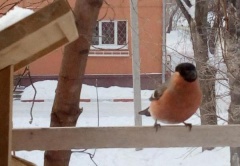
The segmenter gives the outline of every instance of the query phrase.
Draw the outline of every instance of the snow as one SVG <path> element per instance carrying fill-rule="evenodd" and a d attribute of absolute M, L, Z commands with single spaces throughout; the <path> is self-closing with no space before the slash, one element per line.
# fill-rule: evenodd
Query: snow
<path fill-rule="evenodd" d="M 230 166 L 229 147 L 220 147 L 210 151 L 201 152 L 201 148 L 182 148 L 148 148 L 138 151 L 134 149 L 97 149 L 95 157 L 92 159 L 100 166 L 123 166 L 127 165 L 132 166 L 193 166 Z M 37 82 L 33 85 L 37 88 L 37 95 L 36 99 L 42 99 L 49 102 L 39 103 L 35 103 L 33 114 L 34 118 L 32 124 L 29 124 L 30 117 L 29 112 L 32 103 L 25 103 L 18 101 L 14 101 L 13 108 L 13 128 L 20 128 L 48 127 L 50 123 L 50 115 L 57 84 L 57 81 L 43 81 L 41 82 Z M 131 102 L 108 102 L 104 101 L 99 103 L 100 117 L 99 121 L 101 126 L 134 126 L 133 103 Z M 173 66 L 180 62 L 191 60 L 193 54 L 192 47 L 189 36 L 187 36 L 184 29 L 173 31 L 167 35 L 168 54 L 170 54 L 172 58 L 172 64 Z M 80 103 L 84 110 L 77 123 L 77 126 L 97 126 L 97 102 L 90 102 L 88 103 Z M 99 100 L 103 99 L 122 98 L 133 98 L 133 92 L 132 88 L 123 88 L 114 86 L 109 88 L 97 87 Z M 33 12 L 31 10 L 15 7 L 14 9 L 4 16 L 0 18 L 0 30 L 1 30 L 25 17 Z M 15 155 L 31 161 L 35 163 L 39 166 L 43 165 L 44 151 L 18 151 Z M 71 157 L 70 166 L 76 166 L 80 165 L 89 166 L 95 166 L 87 154 L 74 152 Z M 93 86 L 83 85 L 81 98 L 86 99 L 97 99 L 96 88 Z M 217 105 L 220 110 L 219 115 L 224 118 L 227 118 L 227 109 L 230 97 L 226 96 L 226 98 L 218 98 Z M 143 109 L 149 105 L 149 101 L 143 100 L 149 98 L 152 92 L 149 90 L 141 91 L 142 103 Z M 25 89 L 21 99 L 32 99 L 34 94 L 33 88 L 30 86 Z M 186 121 L 198 126 L 200 123 L 200 119 L 198 113 Z M 143 125 L 153 125 L 154 122 L 152 118 L 143 117 Z M 218 93 L 221 94 L 227 93 L 226 88 L 219 84 L 216 88 Z M 190 1 L 193 6 L 187 10 L 194 19 L 195 0 Z M 227 124 L 224 122 L 219 120 L 218 124 Z M 93 148 L 86 151 L 92 153 L 93 153 Z M 221 83 L 227 84 L 226 80 Z M 219 72 L 219 77 L 221 76 Z"/>
<path fill-rule="evenodd" d="M 99 100 L 120 99 L 133 99 L 133 89 L 131 88 L 121 88 L 116 86 L 112 86 L 111 88 L 98 87 L 97 89 L 96 87 L 83 84 L 82 86 L 82 90 L 80 98 L 83 99 L 91 99 L 96 100 L 97 98 L 97 91 L 98 93 L 98 98 Z M 55 92 L 57 85 L 57 81 L 48 80 L 46 81 L 41 81 L 34 83 L 34 87 L 37 89 L 36 100 L 53 101 L 53 100 L 55 96 Z M 27 86 L 29 87 L 26 87 L 21 97 L 21 100 L 32 100 L 34 96 L 34 91 L 32 86 Z M 148 99 L 151 95 L 153 91 L 151 90 L 143 90 L 142 89 L 141 94 L 142 99 Z"/>
<path fill-rule="evenodd" d="M 33 11 L 29 9 L 25 9 L 17 6 L 16 5 L 13 9 L 6 13 L 6 15 L 2 16 L 0 19 L 0 31 L 19 21 L 33 13 Z"/>

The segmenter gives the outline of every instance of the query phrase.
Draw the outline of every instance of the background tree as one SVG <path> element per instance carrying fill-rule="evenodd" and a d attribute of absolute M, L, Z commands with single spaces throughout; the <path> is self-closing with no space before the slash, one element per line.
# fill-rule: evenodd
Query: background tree
<path fill-rule="evenodd" d="M 215 84 L 216 72 L 217 72 L 216 68 L 208 63 L 210 58 L 209 57 L 209 46 L 210 42 L 208 41 L 213 41 L 212 37 L 214 37 L 213 32 L 209 26 L 208 18 L 209 4 L 209 0 L 196 0 L 196 4 L 192 4 L 189 0 L 176 0 L 177 5 L 178 5 L 185 17 L 189 25 L 192 42 L 194 54 L 194 58 L 196 63 L 197 70 L 199 71 L 199 76 L 200 84 L 203 95 L 202 103 L 200 107 L 201 123 L 203 125 L 217 125 L 216 106 Z M 193 6 L 195 5 L 195 12 L 191 13 L 189 9 Z M 214 43 L 211 43 L 212 50 L 214 54 Z"/>
<path fill-rule="evenodd" d="M 75 41 L 65 46 L 63 54 L 63 58 L 56 91 L 56 95 L 55 97 L 51 115 L 51 120 L 50 127 L 56 127 L 75 126 L 79 116 L 82 110 L 79 107 L 80 95 L 83 78 L 87 61 L 88 55 L 90 48 L 93 30 L 96 24 L 100 8 L 103 2 L 102 0 L 77 0 L 75 4 L 74 11 L 76 23 L 79 35 L 79 38 Z M 71 150 L 66 150 L 64 151 L 46 151 L 45 154 L 44 166 L 68 166 L 71 155 Z"/>
<path fill-rule="evenodd" d="M 214 53 L 216 49 L 216 43 L 218 42 L 222 48 L 221 53 L 225 64 L 227 68 L 227 72 L 226 74 L 229 81 L 229 93 L 231 100 L 228 112 L 228 124 L 240 124 L 240 50 L 239 52 L 240 44 L 239 40 L 240 34 L 240 26 L 239 22 L 240 18 L 240 1 L 232 0 L 213 0 L 209 1 L 205 0 L 196 0 L 195 13 L 195 17 L 192 16 L 188 9 L 192 6 L 189 0 L 176 0 L 177 3 L 184 15 L 188 21 L 190 29 L 194 51 L 194 55 L 197 67 L 200 73 L 200 79 L 202 90 L 204 94 L 202 104 L 200 108 L 201 114 L 201 124 L 216 124 L 216 114 L 215 99 L 216 95 L 214 91 L 216 78 L 215 80 L 216 69 L 212 66 L 209 65 L 209 55 Z M 231 160 L 231 165 L 233 165 L 233 155 L 240 157 L 240 148 L 234 148 L 230 148 Z"/>
<path fill-rule="evenodd" d="M 231 101 L 228 112 L 229 112 L 229 116 L 228 118 L 229 124 L 240 124 L 240 40 L 239 42 L 240 34 L 240 1 L 233 0 L 229 0 L 225 1 L 221 0 L 220 3 L 221 8 L 224 14 L 223 17 L 224 22 L 219 27 L 221 28 L 222 36 L 223 40 L 224 38 L 224 46 L 225 50 L 223 50 L 223 55 L 227 68 L 227 75 L 229 79 L 230 93 Z M 231 147 L 233 148 L 230 148 L 230 153 L 231 165 L 233 165 L 233 154 L 237 154 L 238 158 L 240 158 L 240 149 L 239 147 L 235 148 Z"/>

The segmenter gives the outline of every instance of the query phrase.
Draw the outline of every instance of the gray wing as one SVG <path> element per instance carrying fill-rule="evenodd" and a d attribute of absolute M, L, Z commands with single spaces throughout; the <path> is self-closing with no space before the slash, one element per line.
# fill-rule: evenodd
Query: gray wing
<path fill-rule="evenodd" d="M 168 82 L 165 82 L 165 83 L 161 85 L 157 88 L 149 99 L 151 101 L 157 100 L 162 96 L 163 92 L 167 89 L 168 85 Z M 147 108 L 139 112 L 139 115 L 151 116 L 150 112 L 149 111 L 149 107 L 147 107 Z"/>
<path fill-rule="evenodd" d="M 152 95 L 149 99 L 151 101 L 157 100 L 162 96 L 163 92 L 167 89 L 168 85 L 168 82 L 166 82 L 161 85 L 156 89 L 154 91 Z"/>

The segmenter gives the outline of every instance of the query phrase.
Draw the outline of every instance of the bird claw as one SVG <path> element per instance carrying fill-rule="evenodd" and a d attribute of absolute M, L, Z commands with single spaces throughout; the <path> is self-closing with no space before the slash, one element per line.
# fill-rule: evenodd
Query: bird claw
<path fill-rule="evenodd" d="M 187 123 L 183 122 L 186 127 L 188 127 L 188 128 L 190 132 L 192 128 L 192 124 L 191 123 Z"/>
<path fill-rule="evenodd" d="M 155 127 L 157 133 L 159 127 L 160 129 L 161 127 L 161 125 L 157 123 L 157 119 L 154 124 L 154 129 Z"/>

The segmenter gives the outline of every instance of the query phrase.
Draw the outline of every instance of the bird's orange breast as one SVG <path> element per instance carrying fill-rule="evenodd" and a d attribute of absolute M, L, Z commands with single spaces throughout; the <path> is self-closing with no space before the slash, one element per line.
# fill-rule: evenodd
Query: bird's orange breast
<path fill-rule="evenodd" d="M 201 90 L 200 89 L 198 80 L 197 80 L 193 82 L 186 82 L 183 78 L 179 76 L 179 73 L 176 73 L 172 78 L 168 87 L 164 92 L 160 98 L 159 100 L 151 102 L 149 110 L 153 118 L 160 120 L 161 122 L 168 123 L 179 123 L 183 122 L 192 116 L 197 110 L 201 102 L 202 96 Z"/>

